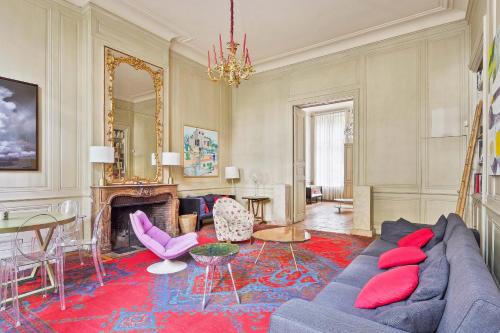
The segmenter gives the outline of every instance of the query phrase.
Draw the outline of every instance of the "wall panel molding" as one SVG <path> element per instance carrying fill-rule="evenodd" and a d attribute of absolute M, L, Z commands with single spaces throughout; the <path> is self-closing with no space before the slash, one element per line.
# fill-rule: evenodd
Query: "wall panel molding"
<path fill-rule="evenodd" d="M 367 185 L 372 186 L 374 192 L 385 191 L 419 192 L 420 174 L 420 167 L 418 163 L 420 150 L 419 135 L 420 83 L 421 77 L 420 72 L 419 43 L 405 43 L 402 45 L 392 46 L 369 52 L 366 56 L 366 94 L 367 103 L 365 111 L 367 116 L 365 130 L 367 134 L 365 155 L 364 178 Z M 398 145 L 393 144 L 398 141 Z"/>
<path fill-rule="evenodd" d="M 232 143 L 233 164 L 243 167 L 241 184 L 245 185 L 254 169 L 265 175 L 264 185 L 279 183 L 293 184 L 291 171 L 292 155 L 291 135 L 293 128 L 291 106 L 313 101 L 348 90 L 358 90 L 358 112 L 355 116 L 355 137 L 354 186 L 373 186 L 373 224 L 378 227 L 382 221 L 395 217 L 407 217 L 416 222 L 430 222 L 440 207 L 444 215 L 453 210 L 456 192 L 461 173 L 465 142 L 463 120 L 469 119 L 468 96 L 463 94 L 463 90 L 470 85 L 466 67 L 468 56 L 468 30 L 465 22 L 457 22 L 382 41 L 304 62 L 257 74 L 248 82 L 244 82 L 233 94 L 232 122 L 233 126 Z M 431 138 L 426 134 L 431 132 L 429 110 L 440 107 L 449 108 L 458 133 L 455 138 L 441 137 Z M 453 95 L 451 105 L 444 103 L 440 95 L 443 91 L 428 82 L 439 79 Z M 449 44 L 456 53 L 449 64 L 446 60 L 447 52 L 440 50 Z M 440 150 L 444 155 L 445 162 L 435 172 L 436 155 Z M 349 77 L 345 85 L 339 84 L 329 77 Z M 355 75 L 349 66 L 338 65 L 356 63 Z M 438 176 L 447 170 L 451 173 L 442 179 Z M 253 147 L 249 144 L 247 138 L 253 138 Z M 266 140 L 264 149 L 261 140 Z M 441 151 L 446 146 L 450 151 Z M 387 153 L 392 148 L 393 153 Z"/>
<path fill-rule="evenodd" d="M 79 36 L 82 18 L 81 13 L 54 1 L 43 1 L 21 0 L 0 5 L 0 26 L 4 23 L 9 27 L 1 30 L 6 34 L 0 38 L 22 40 L 26 42 L 21 49 L 16 43 L 0 55 L 0 62 L 7 62 L 6 71 L 3 75 L 21 80 L 39 84 L 39 130 L 40 170 L 33 172 L 0 172 L 0 181 L 3 185 L 0 189 L 0 200 L 11 205 L 17 200 L 43 200 L 47 198 L 63 198 L 67 195 L 81 197 L 82 189 L 78 167 L 77 155 L 86 137 L 84 132 L 78 136 L 73 133 L 63 136 L 61 130 L 61 123 L 66 124 L 66 117 L 76 115 L 81 109 L 81 102 L 77 95 L 78 76 L 82 72 L 78 58 Z M 75 151 L 74 156 L 66 156 L 67 160 L 63 159 L 63 153 L 69 153 Z M 12 25 L 8 22 L 12 19 L 25 23 Z M 76 120 L 70 120 L 68 125 L 74 124 L 76 129 Z M 19 28 L 13 29 L 13 25 Z"/>

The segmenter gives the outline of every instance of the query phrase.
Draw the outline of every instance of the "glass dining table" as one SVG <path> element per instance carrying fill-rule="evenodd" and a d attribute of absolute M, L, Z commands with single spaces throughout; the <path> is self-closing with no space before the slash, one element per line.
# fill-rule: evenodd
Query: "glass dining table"
<path fill-rule="evenodd" d="M 77 216 L 71 215 L 66 215 L 58 212 L 36 211 L 30 212 L 10 212 L 8 220 L 0 220 L 0 234 L 13 234 L 14 238 L 17 232 L 26 232 L 33 231 L 40 248 L 45 251 L 48 247 L 56 229 L 57 225 L 62 225 L 74 222 Z M 42 287 L 19 294 L 19 298 L 25 297 L 42 292 L 46 290 L 53 290 L 56 286 L 55 277 L 52 269 L 49 264 L 47 267 L 47 274 L 49 278 L 49 283 L 46 288 Z M 34 280 L 40 266 L 36 265 L 32 269 L 30 274 L 17 280 L 20 282 Z M 23 225 L 26 220 L 37 215 L 42 215 L 38 217 Z M 46 229 L 47 229 L 44 236 L 41 231 Z M 10 302 L 10 299 L 5 300 Z"/>

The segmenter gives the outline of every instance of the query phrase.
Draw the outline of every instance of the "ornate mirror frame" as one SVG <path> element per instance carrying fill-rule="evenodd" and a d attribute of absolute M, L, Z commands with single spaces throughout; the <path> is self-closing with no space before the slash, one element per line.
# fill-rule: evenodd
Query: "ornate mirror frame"
<path fill-rule="evenodd" d="M 115 113 L 115 104 L 113 98 L 113 84 L 115 76 L 115 70 L 121 64 L 128 64 L 136 70 L 143 70 L 150 74 L 152 79 L 156 98 L 155 123 L 156 135 L 156 161 L 160 161 L 160 157 L 162 152 L 162 118 L 163 102 L 162 98 L 163 90 L 163 68 L 148 63 L 142 60 L 111 48 L 105 46 L 105 103 L 106 125 L 106 140 L 109 145 L 113 146 L 113 140 Z M 162 179 L 162 163 L 156 163 L 156 174 L 153 179 L 143 178 L 135 176 L 116 178 L 113 175 L 113 164 L 106 165 L 106 170 L 105 174 L 107 184 L 115 185 L 124 184 L 136 184 L 161 183 Z"/>

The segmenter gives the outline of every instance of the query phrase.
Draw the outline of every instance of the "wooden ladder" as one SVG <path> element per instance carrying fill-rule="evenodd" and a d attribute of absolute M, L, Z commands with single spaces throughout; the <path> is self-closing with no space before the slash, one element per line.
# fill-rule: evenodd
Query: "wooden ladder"
<path fill-rule="evenodd" d="M 480 101 L 476 107 L 473 122 L 469 143 L 467 149 L 467 153 L 462 177 L 459 192 L 457 204 L 456 209 L 456 214 L 463 218 L 469 187 L 475 148 L 477 143 L 478 136 L 481 122 L 482 112 L 482 101 Z"/>

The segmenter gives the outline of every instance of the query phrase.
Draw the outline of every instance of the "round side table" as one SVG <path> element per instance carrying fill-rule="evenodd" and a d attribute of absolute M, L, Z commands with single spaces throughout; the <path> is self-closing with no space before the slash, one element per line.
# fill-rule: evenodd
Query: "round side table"
<path fill-rule="evenodd" d="M 237 293 L 230 262 L 235 258 L 239 251 L 239 245 L 228 243 L 210 243 L 195 247 L 189 251 L 191 255 L 198 263 L 206 266 L 204 291 L 202 303 L 202 310 L 204 310 L 206 303 L 205 304 L 208 282 L 208 277 L 211 269 L 211 275 L 209 293 L 210 294 L 212 290 L 214 272 L 217 266 L 221 267 L 222 266 L 227 265 L 237 302 L 240 303 L 239 297 Z"/>

